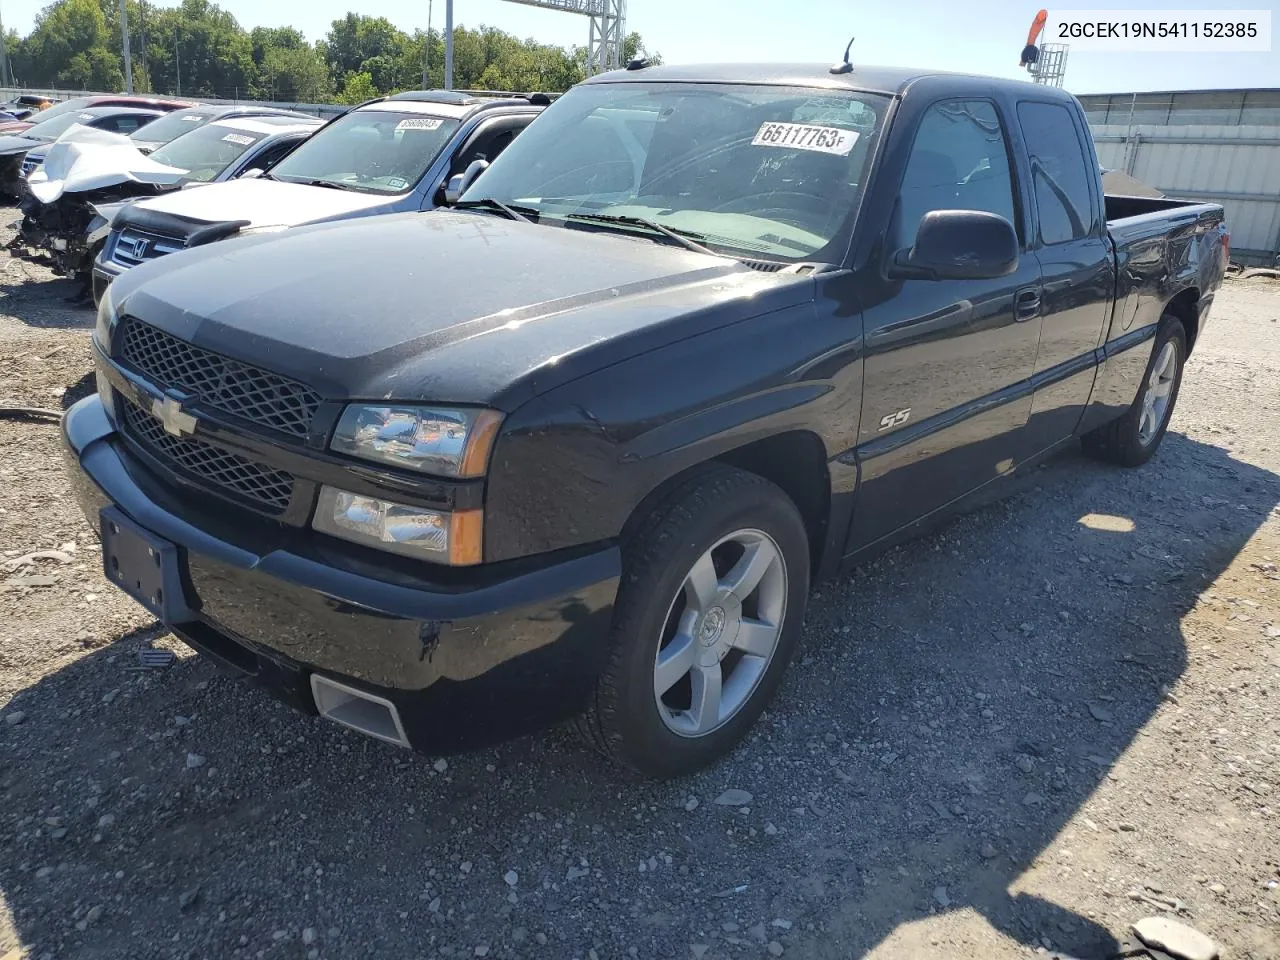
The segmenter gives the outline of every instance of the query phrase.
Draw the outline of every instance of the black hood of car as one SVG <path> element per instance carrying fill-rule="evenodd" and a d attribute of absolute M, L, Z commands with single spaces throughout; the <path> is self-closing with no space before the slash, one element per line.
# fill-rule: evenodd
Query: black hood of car
<path fill-rule="evenodd" d="M 14 135 L 0 135 L 0 156 L 12 155 L 22 153 L 47 146 L 47 142 Z"/>
<path fill-rule="evenodd" d="M 230 239 L 178 253 L 127 271 L 111 288 L 116 310 L 160 327 L 182 339 L 301 380 L 333 399 L 391 399 L 485 404 L 509 410 L 538 393 L 616 361 L 697 333 L 813 299 L 814 280 L 790 272 L 762 273 L 733 260 L 615 234 L 517 222 L 481 213 L 437 211 L 300 227 L 280 233 Z"/>

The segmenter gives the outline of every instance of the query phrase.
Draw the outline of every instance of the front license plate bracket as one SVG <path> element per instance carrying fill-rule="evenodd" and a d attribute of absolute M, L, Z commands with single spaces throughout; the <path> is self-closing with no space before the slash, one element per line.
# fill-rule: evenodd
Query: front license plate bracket
<path fill-rule="evenodd" d="M 107 507 L 100 512 L 100 533 L 102 545 L 104 573 L 108 580 L 124 591 L 166 624 L 186 622 L 194 617 L 184 596 L 180 550 L 178 546 L 138 526 L 115 507 Z"/>

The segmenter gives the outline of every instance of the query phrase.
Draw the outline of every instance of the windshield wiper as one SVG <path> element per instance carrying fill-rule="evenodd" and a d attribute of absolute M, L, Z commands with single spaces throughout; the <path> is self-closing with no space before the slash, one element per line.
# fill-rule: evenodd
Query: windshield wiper
<path fill-rule="evenodd" d="M 700 235 L 682 232 L 645 218 L 633 216 L 586 213 L 571 213 L 564 219 L 598 223 L 643 227 L 661 235 L 674 243 L 692 251 L 726 259 L 726 254 L 714 251 L 692 238 Z"/>
<path fill-rule="evenodd" d="M 513 206 L 493 198 L 481 198 L 476 200 L 458 201 L 453 206 L 458 209 L 485 209 L 497 212 L 509 219 L 529 223 L 534 223 L 529 214 L 536 216 L 541 212 L 533 207 Z"/>
<path fill-rule="evenodd" d="M 305 185 L 319 187 L 323 187 L 345 191 L 353 188 L 347 186 L 334 181 L 323 179 L 314 179 L 307 181 L 301 181 Z M 298 181 L 290 181 L 297 183 Z"/>

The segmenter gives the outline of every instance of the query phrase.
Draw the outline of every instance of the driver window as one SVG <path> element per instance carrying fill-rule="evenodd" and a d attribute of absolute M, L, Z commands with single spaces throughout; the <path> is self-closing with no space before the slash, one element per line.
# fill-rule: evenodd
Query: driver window
<path fill-rule="evenodd" d="M 1002 216 L 1021 232 L 1016 214 L 1006 137 L 998 114 L 990 100 L 951 100 L 932 105 L 921 121 L 907 163 L 895 210 L 895 221 L 892 233 L 894 250 L 912 247 L 920 223 L 926 213 L 936 210 L 956 209 L 984 211 Z"/>

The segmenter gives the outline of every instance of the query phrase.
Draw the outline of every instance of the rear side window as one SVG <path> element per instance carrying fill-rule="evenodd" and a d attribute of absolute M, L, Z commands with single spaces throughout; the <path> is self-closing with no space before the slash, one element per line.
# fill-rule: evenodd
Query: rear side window
<path fill-rule="evenodd" d="M 1091 235 L 1095 226 L 1088 172 L 1089 168 L 1071 111 L 1062 105 L 1024 101 L 1018 105 L 1018 118 L 1030 157 L 1034 193 L 1039 216 L 1042 241 L 1047 245 L 1065 242 Z"/>
<path fill-rule="evenodd" d="M 927 213 L 937 210 L 975 210 L 997 214 L 1018 227 L 1005 133 L 993 103 L 983 100 L 952 100 L 933 105 L 922 118 L 908 159 L 896 207 L 894 231 L 895 250 L 913 246 L 920 222 Z"/>

